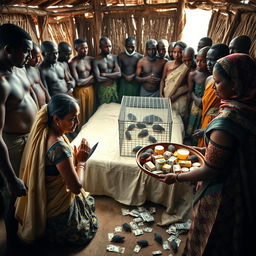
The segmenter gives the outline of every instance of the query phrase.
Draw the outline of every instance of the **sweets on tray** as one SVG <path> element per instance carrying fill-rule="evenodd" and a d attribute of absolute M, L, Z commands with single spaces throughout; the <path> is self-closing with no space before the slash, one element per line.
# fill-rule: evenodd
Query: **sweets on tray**
<path fill-rule="evenodd" d="M 165 148 L 161 145 L 157 145 L 153 148 L 150 148 L 140 154 L 140 158 L 139 160 L 141 165 L 147 170 L 155 174 L 168 173 L 172 172 L 177 173 L 188 172 L 200 167 L 201 165 L 198 156 L 191 153 L 188 149 L 180 147 L 176 149 L 175 145 L 170 144 Z"/>

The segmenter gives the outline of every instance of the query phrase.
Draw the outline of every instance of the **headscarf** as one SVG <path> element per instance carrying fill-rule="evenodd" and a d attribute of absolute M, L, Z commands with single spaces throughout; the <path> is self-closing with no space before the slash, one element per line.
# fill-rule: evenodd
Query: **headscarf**
<path fill-rule="evenodd" d="M 250 56 L 246 54 L 237 53 L 226 56 L 222 58 L 217 61 L 221 66 L 228 76 L 237 83 L 238 96 L 232 97 L 232 99 L 251 106 L 256 106 L 256 78 L 255 74 L 256 70 L 256 63 Z"/>
<path fill-rule="evenodd" d="M 248 54 L 237 53 L 226 56 L 222 58 L 217 61 L 221 66 L 226 73 L 232 80 L 236 82 L 236 89 L 239 95 L 234 96 L 228 100 L 221 100 L 220 111 L 224 110 L 224 109 L 239 113 L 245 116 L 249 119 L 254 123 L 256 118 L 256 78 L 255 74 L 256 68 L 256 62 Z"/>

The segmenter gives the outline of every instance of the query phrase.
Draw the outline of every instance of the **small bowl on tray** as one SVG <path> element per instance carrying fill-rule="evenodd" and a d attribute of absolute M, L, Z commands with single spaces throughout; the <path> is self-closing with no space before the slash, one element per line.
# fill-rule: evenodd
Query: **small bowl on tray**
<path fill-rule="evenodd" d="M 152 152 L 152 150 L 154 151 L 156 146 L 162 146 L 164 149 L 164 153 L 165 151 L 169 151 L 168 148 L 169 146 L 174 146 L 173 152 L 174 151 L 175 151 L 183 149 L 186 151 L 187 149 L 189 152 L 189 156 L 196 156 L 197 158 L 196 162 L 199 163 L 202 167 L 204 164 L 204 157 L 200 152 L 193 148 L 189 146 L 180 144 L 172 143 L 154 143 L 156 144 L 151 144 L 142 148 L 137 152 L 136 156 L 136 160 L 137 164 L 141 170 L 147 174 L 156 178 L 158 178 L 160 174 L 154 173 L 146 168 L 145 167 L 146 159 L 142 159 L 141 155 L 151 149 Z M 181 157 L 180 160 L 182 159 Z"/>

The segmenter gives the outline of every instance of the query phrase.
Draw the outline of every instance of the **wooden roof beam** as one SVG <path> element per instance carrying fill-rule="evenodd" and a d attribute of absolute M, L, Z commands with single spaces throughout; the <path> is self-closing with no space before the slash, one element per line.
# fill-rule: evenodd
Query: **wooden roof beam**
<path fill-rule="evenodd" d="M 101 12 L 116 11 L 129 11 L 136 10 L 153 9 L 164 9 L 177 8 L 178 4 L 178 3 L 174 2 L 176 3 L 172 3 L 154 4 L 150 4 L 136 5 L 132 6 L 126 5 L 125 9 L 124 10 L 124 6 L 101 6 L 99 7 Z"/>

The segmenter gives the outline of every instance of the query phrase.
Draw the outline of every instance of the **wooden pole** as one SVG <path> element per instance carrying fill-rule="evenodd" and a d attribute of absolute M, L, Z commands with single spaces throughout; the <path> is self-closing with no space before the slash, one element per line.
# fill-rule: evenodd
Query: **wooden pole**
<path fill-rule="evenodd" d="M 94 19 L 95 30 L 94 37 L 94 46 L 96 54 L 99 54 L 99 42 L 101 35 L 101 24 L 102 18 L 100 8 L 100 0 L 94 0 L 96 1 L 92 1 L 94 14 L 93 20 Z"/>
<path fill-rule="evenodd" d="M 177 21 L 175 25 L 175 31 L 176 39 L 175 41 L 181 40 L 182 36 L 182 32 L 184 25 L 184 14 L 185 4 L 185 0 L 180 0 L 178 1 L 177 14 Z"/>

